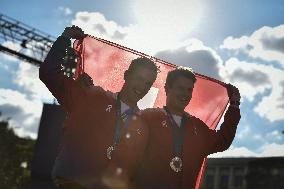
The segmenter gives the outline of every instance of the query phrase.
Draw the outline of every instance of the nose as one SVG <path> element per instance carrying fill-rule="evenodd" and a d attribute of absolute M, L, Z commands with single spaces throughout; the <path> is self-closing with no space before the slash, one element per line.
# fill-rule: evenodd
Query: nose
<path fill-rule="evenodd" d="M 139 85 L 141 86 L 137 86 L 137 89 L 143 93 L 146 93 L 149 89 L 145 86 L 147 85 Z"/>
<path fill-rule="evenodd" d="M 180 92 L 185 96 L 190 96 L 190 91 L 186 89 L 184 89 Z"/>
<path fill-rule="evenodd" d="M 188 90 L 185 89 L 181 91 L 180 95 L 184 98 L 188 99 L 191 98 L 192 94 L 192 92 Z"/>
<path fill-rule="evenodd" d="M 136 87 L 137 87 L 138 90 L 143 91 L 148 91 L 150 88 L 147 82 L 145 81 L 142 81 L 138 82 Z"/>

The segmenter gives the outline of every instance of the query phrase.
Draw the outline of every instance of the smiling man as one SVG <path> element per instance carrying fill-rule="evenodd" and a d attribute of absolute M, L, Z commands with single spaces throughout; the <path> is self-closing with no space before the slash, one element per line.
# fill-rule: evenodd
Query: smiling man
<path fill-rule="evenodd" d="M 85 36 L 82 30 L 78 27 L 73 26 L 66 28 L 62 34 L 53 45 L 44 62 L 40 67 L 39 74 L 41 79 L 56 98 L 68 114 L 64 124 L 64 134 L 60 151 L 56 160 L 53 172 L 53 176 L 59 188 L 114 188 L 126 189 L 131 188 L 134 173 L 139 163 L 145 148 L 148 137 L 148 129 L 142 122 L 138 113 L 137 102 L 147 94 L 157 76 L 157 67 L 150 59 L 142 57 L 134 59 L 124 74 L 125 83 L 119 93 L 114 93 L 104 90 L 98 86 L 88 85 L 92 84 L 85 74 L 79 82 L 65 76 L 61 68 L 65 54 L 65 49 L 71 44 L 70 39 L 81 39 Z"/>
<path fill-rule="evenodd" d="M 224 120 L 219 131 L 210 130 L 204 122 L 184 111 L 191 99 L 194 88 L 194 84 L 196 80 L 195 76 L 190 70 L 179 68 L 168 73 L 165 86 L 165 91 L 167 96 L 165 108 L 146 109 L 142 113 L 142 117 L 149 127 L 149 141 L 138 176 L 137 183 L 137 187 L 142 189 L 194 189 L 197 177 L 203 162 L 204 158 L 213 153 L 226 150 L 231 144 L 234 138 L 237 126 L 240 119 L 240 112 L 239 108 L 240 96 L 238 89 L 230 84 L 227 85 L 227 91 L 230 101 L 230 105 L 224 116 Z"/>

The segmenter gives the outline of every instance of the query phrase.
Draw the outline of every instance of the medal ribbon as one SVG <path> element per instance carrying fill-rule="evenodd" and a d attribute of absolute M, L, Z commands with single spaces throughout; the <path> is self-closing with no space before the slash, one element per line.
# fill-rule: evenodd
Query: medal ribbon
<path fill-rule="evenodd" d="M 184 113 L 182 117 L 180 128 L 178 128 L 178 126 L 174 119 L 172 115 L 169 111 L 166 106 L 164 106 L 164 110 L 167 112 L 167 116 L 170 121 L 173 132 L 174 147 L 175 155 L 181 158 L 182 155 L 183 143 L 185 135 L 185 125 L 187 118 L 186 114 Z"/>
<path fill-rule="evenodd" d="M 121 113 L 121 104 L 119 96 L 119 94 L 117 95 L 116 106 L 116 110 L 115 127 L 115 134 L 113 142 L 113 146 L 115 147 L 119 144 L 122 134 L 123 129 L 127 130 L 129 126 L 130 117 L 132 116 L 134 112 L 132 108 L 130 108 L 127 110 L 122 114 Z"/>

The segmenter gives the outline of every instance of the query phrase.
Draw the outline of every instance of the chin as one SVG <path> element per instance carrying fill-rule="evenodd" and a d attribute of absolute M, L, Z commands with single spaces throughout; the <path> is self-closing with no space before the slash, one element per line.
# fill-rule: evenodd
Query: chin
<path fill-rule="evenodd" d="M 141 95 L 137 96 L 136 95 L 137 101 L 138 101 L 142 99 L 146 94 Z"/>
<path fill-rule="evenodd" d="M 140 97 L 136 97 L 136 95 L 133 99 L 133 101 L 137 103 L 141 98 Z"/>
<path fill-rule="evenodd" d="M 184 105 L 186 104 L 181 104 L 183 105 L 178 106 L 180 110 L 185 110 L 185 109 L 188 104 Z"/>

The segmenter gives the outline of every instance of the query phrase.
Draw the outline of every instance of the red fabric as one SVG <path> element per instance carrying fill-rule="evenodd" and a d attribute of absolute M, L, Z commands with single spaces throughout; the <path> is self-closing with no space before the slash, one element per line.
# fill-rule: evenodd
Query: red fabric
<path fill-rule="evenodd" d="M 91 76 L 96 85 L 102 86 L 105 90 L 116 92 L 120 90 L 124 82 L 123 77 L 124 72 L 128 67 L 132 59 L 143 56 L 153 59 L 156 64 L 160 67 L 160 72 L 153 86 L 154 87 L 159 89 L 157 97 L 154 104 L 154 107 L 162 107 L 165 103 L 166 98 L 164 90 L 164 85 L 168 71 L 176 68 L 176 65 L 172 64 L 136 51 L 96 37 L 88 36 L 82 41 L 77 41 L 73 44 L 75 49 L 81 58 L 78 64 L 77 71 L 76 70 L 77 75 L 83 72 L 85 72 Z M 228 98 L 225 84 L 217 80 L 196 73 L 197 81 L 194 87 L 193 95 L 192 99 L 186 109 L 187 112 L 202 120 L 211 129 L 215 129 L 221 118 L 228 103 Z M 195 188 L 198 189 L 204 167 L 203 163 Z"/>

